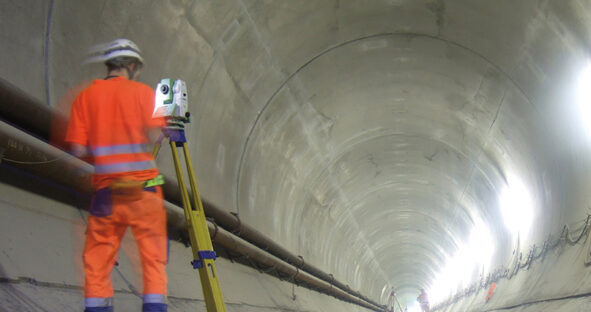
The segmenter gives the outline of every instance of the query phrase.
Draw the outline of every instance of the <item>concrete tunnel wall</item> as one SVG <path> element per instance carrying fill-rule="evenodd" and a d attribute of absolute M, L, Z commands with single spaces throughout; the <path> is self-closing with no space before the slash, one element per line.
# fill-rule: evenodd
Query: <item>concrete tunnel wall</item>
<path fill-rule="evenodd" d="M 487 268 L 467 272 L 469 282 L 475 281 L 500 267 L 509 267 L 520 252 L 526 255 L 531 245 L 541 246 L 550 234 L 558 236 L 565 223 L 575 230 L 587 216 L 589 204 L 589 142 L 577 105 L 577 82 L 588 61 L 591 36 L 591 5 L 584 1 L 401 1 L 259 1 L 251 0 L 185 1 L 32 1 L 0 2 L 0 21 L 2 38 L 0 76 L 59 110 L 79 83 L 104 75 L 101 66 L 82 66 L 87 47 L 118 37 L 129 37 L 141 47 L 147 63 L 140 80 L 152 86 L 162 77 L 178 77 L 187 81 L 193 119 L 187 130 L 202 197 L 225 210 L 239 213 L 242 220 L 369 297 L 385 302 L 393 286 L 404 304 L 411 304 L 419 288 L 430 288 L 436 275 L 469 239 L 473 227 L 487 226 L 494 241 L 479 252 L 493 251 Z M 77 210 L 2 184 L 2 276 L 12 279 L 23 276 L 57 284 L 80 285 L 81 271 L 76 267 L 81 223 Z M 494 299 L 485 304 L 483 290 L 445 308 L 449 311 L 479 311 L 590 292 L 589 271 L 584 264 L 589 249 L 582 244 L 559 247 L 510 280 L 500 279 Z M 298 300 L 291 300 L 291 285 L 222 259 L 218 263 L 226 299 L 237 312 L 264 306 L 272 310 L 357 311 L 362 309 L 316 293 L 297 289 Z M 521 185 L 530 195 L 533 212 L 530 226 L 517 236 L 505 227 L 499 199 L 507 185 Z M 196 276 L 185 264 L 189 251 L 174 243 L 169 267 L 171 297 L 201 299 Z M 81 294 L 21 283 L 2 287 L 6 304 L 27 304 L 36 310 L 57 294 L 71 306 Z M 582 311 L 589 300 L 583 297 L 557 307 L 541 302 L 514 309 Z M 173 173 L 171 157 L 163 150 L 157 162 L 162 171 Z M 49 271 L 36 261 L 30 244 L 48 260 L 58 266 Z M 131 295 L 122 293 L 121 304 L 134 304 Z M 178 301 L 178 312 L 191 301 Z M 135 275 L 122 264 L 125 275 Z M 35 227 L 26 236 L 21 229 Z"/>

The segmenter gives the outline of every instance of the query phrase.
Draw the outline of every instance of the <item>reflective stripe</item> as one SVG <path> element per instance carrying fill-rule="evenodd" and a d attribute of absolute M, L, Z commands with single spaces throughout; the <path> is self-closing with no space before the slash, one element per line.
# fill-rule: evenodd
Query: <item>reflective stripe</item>
<path fill-rule="evenodd" d="M 146 161 L 128 162 L 120 163 L 99 165 L 95 165 L 95 174 L 108 174 L 125 172 L 145 170 L 152 169 L 156 167 L 154 161 L 150 160 Z"/>
<path fill-rule="evenodd" d="M 166 296 L 167 295 L 159 294 L 144 294 L 143 297 L 143 303 L 167 303 Z"/>
<path fill-rule="evenodd" d="M 145 180 L 144 187 L 145 188 L 147 188 L 156 186 L 164 184 L 164 179 L 162 175 L 159 175 L 154 178 L 146 181 Z"/>
<path fill-rule="evenodd" d="M 92 153 L 95 157 L 122 154 L 144 153 L 148 153 L 148 148 L 147 144 L 122 144 L 124 145 L 119 145 L 105 146 L 97 147 L 92 150 Z"/>
<path fill-rule="evenodd" d="M 113 299 L 112 297 L 109 297 L 105 298 L 85 298 L 85 306 L 88 307 L 108 307 L 113 305 Z"/>

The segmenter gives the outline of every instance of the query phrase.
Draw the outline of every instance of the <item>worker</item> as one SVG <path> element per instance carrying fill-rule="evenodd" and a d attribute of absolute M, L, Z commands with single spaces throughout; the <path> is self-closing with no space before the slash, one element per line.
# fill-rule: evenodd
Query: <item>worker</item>
<path fill-rule="evenodd" d="M 74 155 L 80 158 L 89 156 L 96 170 L 91 179 L 94 192 L 90 208 L 83 257 L 85 276 L 85 312 L 113 311 L 113 289 L 110 277 L 122 238 L 129 225 L 137 243 L 141 260 L 143 279 L 143 301 L 142 308 L 144 312 L 158 312 L 167 311 L 167 279 L 165 268 L 167 261 L 167 246 L 166 217 L 161 188 L 161 177 L 149 149 L 150 138 L 164 126 L 164 120 L 152 118 L 155 92 L 148 86 L 136 81 L 143 64 L 140 49 L 131 40 L 118 39 L 93 49 L 90 61 L 103 62 L 107 67 L 106 78 L 94 80 L 92 84 L 77 95 L 72 106 L 65 139 Z"/>
<path fill-rule="evenodd" d="M 492 282 L 489 288 L 489 290 L 485 299 L 485 301 L 487 304 L 493 295 L 496 287 L 496 283 Z"/>
<path fill-rule="evenodd" d="M 429 303 L 426 291 L 424 289 L 420 289 L 420 293 L 418 297 L 417 296 L 417 300 L 423 312 L 429 312 Z"/>

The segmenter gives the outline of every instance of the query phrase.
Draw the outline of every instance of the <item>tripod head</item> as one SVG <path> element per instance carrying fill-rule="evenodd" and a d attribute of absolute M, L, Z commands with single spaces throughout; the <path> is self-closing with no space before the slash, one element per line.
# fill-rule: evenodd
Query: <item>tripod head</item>
<path fill-rule="evenodd" d="M 164 117 L 167 123 L 167 127 L 171 129 L 184 129 L 184 124 L 190 122 L 190 113 L 188 112 L 187 93 L 186 83 L 182 80 L 178 79 L 165 78 L 160 81 L 156 88 L 155 105 L 152 118 Z"/>

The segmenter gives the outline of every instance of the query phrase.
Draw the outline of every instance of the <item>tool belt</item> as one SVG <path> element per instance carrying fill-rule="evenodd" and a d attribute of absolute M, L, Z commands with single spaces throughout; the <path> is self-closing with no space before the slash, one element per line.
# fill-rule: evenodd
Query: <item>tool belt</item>
<path fill-rule="evenodd" d="M 132 201 L 141 199 L 143 190 L 147 190 L 154 191 L 156 186 L 164 184 L 164 179 L 162 175 L 158 175 L 158 176 L 152 179 L 145 181 L 137 181 L 133 180 L 119 179 L 113 182 L 109 187 L 111 191 L 112 196 L 120 200 Z"/>

